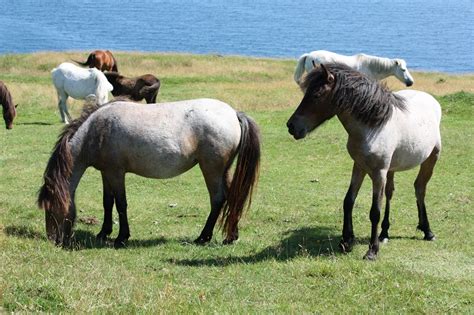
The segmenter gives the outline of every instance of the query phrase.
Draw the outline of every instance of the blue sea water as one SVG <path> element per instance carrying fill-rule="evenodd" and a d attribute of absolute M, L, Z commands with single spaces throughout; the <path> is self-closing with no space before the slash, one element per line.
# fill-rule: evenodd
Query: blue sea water
<path fill-rule="evenodd" d="M 295 58 L 306 52 L 323 49 L 345 54 L 365 53 L 382 56 L 404 58 L 412 69 L 459 73 L 474 72 L 474 0 L 394 0 L 390 1 L 376 0 L 321 0 L 317 1 L 265 0 L 199 0 L 161 0 L 139 1 L 99 0 L 94 1 L 52 0 L 0 0 L 0 54 L 46 51 L 109 49 L 116 50 L 174 52 Z"/>

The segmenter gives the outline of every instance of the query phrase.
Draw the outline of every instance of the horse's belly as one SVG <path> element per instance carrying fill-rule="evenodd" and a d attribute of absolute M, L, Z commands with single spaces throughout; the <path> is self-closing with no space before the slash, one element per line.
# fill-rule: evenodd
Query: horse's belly
<path fill-rule="evenodd" d="M 171 178 L 179 175 L 190 169 L 197 164 L 197 160 L 191 152 L 187 151 L 192 154 L 186 154 L 186 151 L 182 150 L 181 148 L 174 145 L 160 145 L 156 143 L 151 143 L 142 149 L 136 147 L 132 150 L 129 149 L 123 152 L 126 171 L 145 177 L 161 179 L 166 178 Z"/>
<path fill-rule="evenodd" d="M 150 178 L 161 179 L 170 178 L 175 177 L 187 171 L 196 165 L 197 161 L 193 160 L 179 161 L 163 161 L 159 159 L 147 161 L 149 163 L 144 163 L 145 161 L 140 161 L 140 163 L 131 163 L 127 168 L 127 172 L 133 173 L 137 175 Z"/>

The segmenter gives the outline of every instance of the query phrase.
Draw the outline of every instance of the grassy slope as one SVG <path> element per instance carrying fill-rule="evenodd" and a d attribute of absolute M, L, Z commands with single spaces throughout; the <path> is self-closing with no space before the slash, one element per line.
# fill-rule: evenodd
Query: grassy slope
<path fill-rule="evenodd" d="M 369 234 L 370 181 L 366 181 L 361 190 L 354 214 L 355 231 L 361 242 L 350 255 L 341 255 L 336 249 L 342 222 L 342 201 L 349 181 L 351 161 L 345 150 L 346 134 L 335 118 L 302 142 L 296 142 L 288 135 L 284 124 L 302 95 L 292 80 L 293 61 L 228 57 L 118 53 L 119 69 L 129 76 L 151 71 L 163 80 L 159 100 L 166 101 L 205 96 L 219 98 L 251 114 L 261 126 L 263 137 L 263 157 L 260 184 L 251 210 L 242 221 L 241 240 L 234 246 L 220 246 L 221 236 L 217 232 L 210 246 L 198 247 L 188 244 L 200 231 L 208 213 L 208 197 L 199 170 L 195 169 L 177 178 L 159 181 L 128 175 L 127 180 L 131 234 L 129 248 L 117 251 L 108 246 L 99 247 L 92 241 L 100 226 L 78 223 L 76 227 L 76 251 L 65 251 L 54 247 L 45 240 L 42 213 L 35 208 L 35 198 L 49 154 L 61 126 L 55 106 L 55 92 L 49 80 L 49 70 L 68 58 L 83 59 L 87 54 L 71 53 L 44 54 L 0 56 L 0 79 L 7 83 L 20 107 L 14 131 L 0 130 L 0 310 L 93 311 L 111 311 L 232 312 L 390 312 L 465 313 L 472 311 L 473 281 L 473 218 L 472 209 L 474 181 L 472 177 L 474 148 L 472 119 L 474 112 L 474 76 L 415 73 L 415 88 L 429 91 L 437 96 L 443 107 L 442 131 L 444 150 L 427 192 L 428 213 L 438 241 L 423 242 L 421 233 L 416 231 L 417 216 L 412 185 L 417 170 L 397 174 L 392 216 L 391 241 L 381 249 L 379 260 L 371 263 L 362 260 Z M 102 217 L 100 179 L 97 171 L 89 168 L 79 187 L 77 199 L 79 218 Z M 72 102 L 73 113 L 78 114 L 81 102 Z M 401 88 L 401 84 L 392 80 L 388 83 L 395 88 Z M 167 207 L 171 203 L 178 203 L 176 208 Z M 462 90 L 469 92 L 444 95 Z"/>

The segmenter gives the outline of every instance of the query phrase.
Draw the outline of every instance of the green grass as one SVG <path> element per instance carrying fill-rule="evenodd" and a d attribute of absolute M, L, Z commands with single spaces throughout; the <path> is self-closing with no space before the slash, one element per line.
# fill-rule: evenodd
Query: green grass
<path fill-rule="evenodd" d="M 101 226 L 82 223 L 81 219 L 96 218 L 102 222 L 101 180 L 97 170 L 88 169 L 77 191 L 78 221 L 75 228 L 76 243 L 73 251 L 56 248 L 45 239 L 43 212 L 35 207 L 36 193 L 42 182 L 42 173 L 61 126 L 55 105 L 54 90 L 48 83 L 50 68 L 61 61 L 71 58 L 82 59 L 83 54 L 71 53 L 0 56 L 0 76 L 14 92 L 15 102 L 19 102 L 19 116 L 12 131 L 0 130 L 0 311 L 88 312 L 113 313 L 147 312 L 192 313 L 472 313 L 474 290 L 473 202 L 474 138 L 474 93 L 464 92 L 437 96 L 443 108 L 442 134 L 443 151 L 427 191 L 428 216 L 437 240 L 433 242 L 422 241 L 422 232 L 416 231 L 417 215 L 413 186 L 416 170 L 396 174 L 391 217 L 391 242 L 382 246 L 377 262 L 362 261 L 370 232 L 369 212 L 371 196 L 370 180 L 365 180 L 354 210 L 354 226 L 359 242 L 352 253 L 343 256 L 337 248 L 342 226 L 342 202 L 349 183 L 352 162 L 345 149 L 346 134 L 337 119 L 333 119 L 304 140 L 297 142 L 288 135 L 285 124 L 302 94 L 291 80 L 293 61 L 230 57 L 118 53 L 119 64 L 126 73 L 155 71 L 164 82 L 159 98 L 163 101 L 205 96 L 221 98 L 254 117 L 262 129 L 263 151 L 260 181 L 252 207 L 241 222 L 241 239 L 233 246 L 221 246 L 222 236 L 216 230 L 214 239 L 209 246 L 200 247 L 190 244 L 200 231 L 209 212 L 208 197 L 201 174 L 197 168 L 179 177 L 168 180 L 152 180 L 128 174 L 127 183 L 131 237 L 128 248 L 114 251 L 112 244 L 98 245 L 93 241 Z M 82 103 L 72 102 L 73 113 L 77 116 Z M 115 223 L 113 237 L 119 231 Z"/>

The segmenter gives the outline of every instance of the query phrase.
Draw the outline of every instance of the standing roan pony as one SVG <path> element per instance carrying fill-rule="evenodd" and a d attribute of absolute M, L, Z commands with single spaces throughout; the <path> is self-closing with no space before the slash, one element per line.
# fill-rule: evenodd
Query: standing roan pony
<path fill-rule="evenodd" d="M 75 61 L 75 62 L 83 66 L 87 66 L 90 68 L 96 68 L 101 71 L 113 71 L 118 72 L 117 62 L 115 58 L 112 53 L 108 50 L 96 50 L 89 54 L 89 55 L 85 62 Z"/>
<path fill-rule="evenodd" d="M 187 171 L 199 163 L 210 195 L 211 211 L 200 235 L 194 242 L 201 244 L 211 241 L 215 224 L 221 212 L 223 225 L 226 236 L 224 243 L 229 244 L 238 239 L 238 224 L 246 203 L 250 206 L 252 192 L 257 180 L 260 157 L 260 138 L 257 125 L 245 113 L 237 112 L 225 103 L 210 99 L 199 99 L 170 103 L 137 105 L 131 102 L 116 101 L 100 107 L 96 106 L 86 108 L 80 118 L 65 127 L 57 142 L 44 173 L 44 184 L 39 191 L 38 204 L 45 212 L 47 237 L 59 244 L 68 245 L 76 215 L 74 199 L 76 188 L 85 170 L 91 165 L 101 171 L 103 184 L 104 223 L 97 239 L 105 239 L 112 231 L 112 209 L 115 202 L 119 216 L 120 230 L 114 244 L 116 248 L 124 246 L 130 235 L 127 217 L 127 204 L 125 190 L 125 174 L 129 172 L 145 177 L 161 179 L 174 177 Z M 236 169 L 231 180 L 229 174 L 229 169 L 238 154 Z"/>
<path fill-rule="evenodd" d="M 16 107 L 13 103 L 12 97 L 5 84 L 1 81 L 0 82 L 0 104 L 2 105 L 3 117 L 5 122 L 6 128 L 7 129 L 12 129 L 13 127 L 13 121 L 17 115 L 16 111 Z"/>
<path fill-rule="evenodd" d="M 414 80 L 408 70 L 405 60 L 401 59 L 392 59 L 374 56 L 363 54 L 359 54 L 351 56 L 342 55 L 327 51 L 321 50 L 304 54 L 299 58 L 294 75 L 294 79 L 297 84 L 301 86 L 301 79 L 304 72 L 305 71 L 309 73 L 315 66 L 324 63 L 342 63 L 356 70 L 365 74 L 370 78 L 377 80 L 381 80 L 393 75 L 408 87 L 414 84 Z"/>
<path fill-rule="evenodd" d="M 138 77 L 132 78 L 127 78 L 121 75 L 117 72 L 106 72 L 105 75 L 109 82 L 112 84 L 113 88 L 112 94 L 115 96 L 124 96 L 132 100 L 136 101 L 140 101 L 145 99 L 147 103 L 156 103 L 156 101 L 160 86 L 160 81 L 154 76 L 150 74 L 146 74 Z"/>
<path fill-rule="evenodd" d="M 95 95 L 99 104 L 105 104 L 108 100 L 108 93 L 114 89 L 102 72 L 94 68 L 88 69 L 82 68 L 70 63 L 63 63 L 51 71 L 53 83 L 56 89 L 58 97 L 58 105 L 62 121 L 67 124 L 68 124 L 71 118 L 67 108 L 67 99 L 69 96 L 75 99 L 84 99 L 91 94 Z"/>
<path fill-rule="evenodd" d="M 435 235 L 431 232 L 424 201 L 427 183 L 430 179 L 441 149 L 440 125 L 441 111 L 439 103 L 429 94 L 413 90 L 405 90 L 394 93 L 390 92 L 385 86 L 344 65 L 338 64 L 327 64 L 310 71 L 302 85 L 306 91 L 302 101 L 287 123 L 288 131 L 296 139 L 300 139 L 336 114 L 349 135 L 347 149 L 354 162 L 352 173 L 351 184 L 344 200 L 344 222 L 340 247 L 344 251 L 349 253 L 355 240 L 352 223 L 352 210 L 357 195 L 366 174 L 373 180 L 373 196 L 370 217 L 372 226 L 369 250 L 364 257 L 371 260 L 375 259 L 379 249 L 379 239 L 383 241 L 388 240 L 390 202 L 394 189 L 394 172 L 410 169 L 421 164 L 420 170 L 415 182 L 415 189 L 419 221 L 418 228 L 423 231 L 425 240 L 433 240 Z M 377 232 L 384 190 L 386 197 L 386 205 L 381 234 L 377 238 Z"/>

